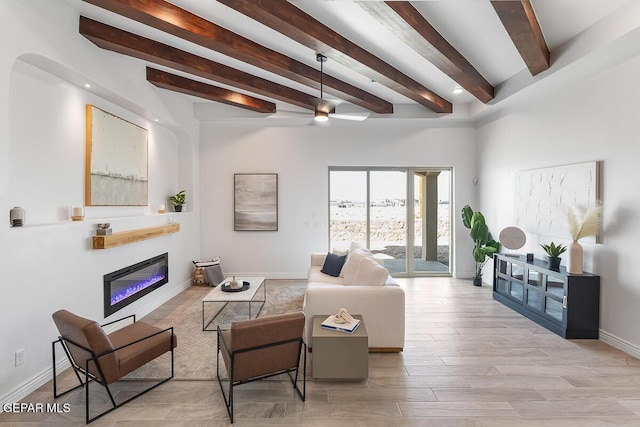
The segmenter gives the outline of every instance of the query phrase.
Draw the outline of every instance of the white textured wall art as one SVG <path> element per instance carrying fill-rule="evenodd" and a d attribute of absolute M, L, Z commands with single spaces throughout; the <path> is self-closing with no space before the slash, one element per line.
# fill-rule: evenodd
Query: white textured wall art
<path fill-rule="evenodd" d="M 516 213 L 516 221 L 518 226 L 527 232 L 541 235 L 570 238 L 566 217 L 566 207 L 577 206 L 584 208 L 594 207 L 601 198 L 599 180 L 599 165 L 597 161 L 520 171 L 516 175 L 515 189 Z"/>

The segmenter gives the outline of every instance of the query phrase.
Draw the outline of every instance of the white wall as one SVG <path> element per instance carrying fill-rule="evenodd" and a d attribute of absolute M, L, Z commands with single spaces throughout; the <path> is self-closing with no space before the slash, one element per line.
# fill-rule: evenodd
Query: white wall
<path fill-rule="evenodd" d="M 200 167 L 202 215 L 202 255 L 206 257 L 221 256 L 224 272 L 264 274 L 268 277 L 306 278 L 311 252 L 328 250 L 328 167 L 334 166 L 453 166 L 454 196 L 456 203 L 451 206 L 455 223 L 460 223 L 459 212 L 462 206 L 475 203 L 475 188 L 471 182 L 476 173 L 475 156 L 475 131 L 469 128 L 453 129 L 430 129 L 418 121 L 395 122 L 387 119 L 319 127 L 309 126 L 287 127 L 267 127 L 269 122 L 262 124 L 225 125 L 219 122 L 202 122 L 201 129 Z M 278 194 L 279 228 L 277 232 L 233 232 L 233 173 L 278 173 L 279 185 Z M 465 232 L 452 238 L 454 250 L 453 262 L 454 274 L 458 277 L 472 277 L 473 263 L 471 257 L 471 240 Z"/>
<path fill-rule="evenodd" d="M 478 132 L 479 145 L 478 150 L 480 181 L 480 205 L 490 221 L 496 224 L 498 230 L 514 224 L 514 174 L 520 170 L 598 160 L 602 161 L 602 201 L 604 206 L 602 244 L 584 243 L 585 257 L 585 270 L 601 275 L 601 301 L 600 318 L 601 338 L 632 354 L 640 355 L 640 283 L 636 269 L 638 262 L 637 243 L 640 239 L 640 226 L 634 222 L 640 215 L 640 200 L 637 196 L 637 184 L 640 180 L 638 161 L 640 157 L 640 81 L 640 58 L 636 57 L 588 78 L 575 81 L 568 81 L 564 87 L 538 93 L 536 99 L 481 127 Z M 530 241 L 524 250 L 535 251 L 538 257 L 544 256 L 537 243 L 550 241 L 548 237 L 528 236 Z M 554 241 L 568 242 L 567 236 L 558 236 Z"/>
<path fill-rule="evenodd" d="M 100 50 L 78 34 L 78 15 L 63 2 L 56 0 L 23 2 L 13 1 L 0 2 L 0 25 L 6 38 L 0 58 L 0 175 L 0 268 L 2 272 L 0 307 L 0 402 L 14 401 L 50 379 L 51 342 L 58 336 L 50 316 L 54 311 L 64 308 L 99 321 L 103 320 L 103 274 L 168 251 L 171 265 L 169 283 L 110 317 L 114 318 L 133 313 L 144 314 L 181 290 L 189 281 L 192 271 L 191 260 L 199 257 L 197 160 L 199 130 L 192 114 L 191 101 L 166 93 L 145 82 L 145 63 Z M 86 221 L 72 223 L 68 217 L 69 207 L 84 203 L 85 103 L 91 103 L 149 129 L 149 207 L 86 208 Z M 106 250 L 91 250 L 91 239 L 97 222 L 111 222 L 114 232 L 163 224 L 171 218 L 181 224 L 180 233 Z M 170 215 L 157 215 L 157 204 L 184 187 L 188 191 L 190 212 Z M 9 228 L 9 210 L 17 204 L 27 210 L 26 227 Z M 25 349 L 25 363 L 14 367 L 14 352 Z M 87 91 L 81 86 L 85 80 L 91 82 L 93 88 Z"/>

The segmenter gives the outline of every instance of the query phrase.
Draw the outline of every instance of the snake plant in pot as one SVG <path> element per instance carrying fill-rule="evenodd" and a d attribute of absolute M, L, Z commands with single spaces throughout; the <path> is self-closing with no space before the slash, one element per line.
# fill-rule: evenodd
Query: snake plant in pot
<path fill-rule="evenodd" d="M 556 245 L 554 242 L 550 242 L 550 244 L 539 244 L 544 249 L 548 256 L 549 269 L 553 270 L 558 271 L 560 266 L 561 260 L 560 255 L 564 253 L 567 249 L 567 247 L 561 244 Z"/>
<path fill-rule="evenodd" d="M 470 230 L 470 235 L 474 242 L 473 255 L 475 263 L 475 274 L 473 278 L 473 284 L 480 287 L 482 283 L 482 269 L 485 264 L 499 249 L 500 243 L 494 240 L 486 224 L 484 216 L 479 212 L 474 212 L 470 206 L 466 205 L 462 210 L 462 218 L 464 226 Z"/>

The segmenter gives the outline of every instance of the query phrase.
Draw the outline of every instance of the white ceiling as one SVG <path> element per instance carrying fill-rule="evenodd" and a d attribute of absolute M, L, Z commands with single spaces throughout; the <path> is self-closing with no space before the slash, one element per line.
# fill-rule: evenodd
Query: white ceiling
<path fill-rule="evenodd" d="M 626 27 L 617 31 L 604 31 L 598 26 L 616 26 L 619 21 L 629 17 L 629 12 L 638 13 L 640 2 L 633 0 L 531 0 L 545 38 L 551 52 L 552 64 L 550 69 L 535 77 L 531 76 L 493 8 L 488 0 L 432 0 L 411 2 L 447 41 L 457 49 L 496 89 L 496 98 L 485 107 L 466 91 L 455 96 L 451 91 L 459 85 L 422 57 L 351 0 L 289 0 L 297 7 L 453 103 L 455 113 L 448 115 L 436 115 L 408 98 L 330 59 L 324 66 L 325 72 L 374 94 L 394 104 L 394 117 L 408 116 L 470 119 L 478 112 L 485 112 L 493 108 L 503 100 L 567 67 L 555 60 L 578 40 L 587 40 L 595 35 L 604 39 L 591 42 L 595 49 L 603 43 L 613 43 L 616 39 L 640 26 L 640 18 L 636 24 L 625 22 Z M 267 47 L 282 53 L 315 68 L 319 68 L 314 51 L 239 13 L 214 0 L 170 0 L 176 5 Z M 77 0 L 64 0 L 82 15 L 216 61 L 318 97 L 318 91 L 288 79 L 220 54 Z M 191 97 L 201 111 L 214 111 L 217 117 L 259 117 L 259 113 L 249 113 L 237 108 Z M 285 112 L 308 112 L 297 107 L 261 96 L 257 96 L 276 103 L 280 116 Z M 344 104 L 338 105 L 338 111 L 360 111 L 360 107 Z M 583 46 L 583 57 L 591 52 Z M 228 86 L 213 82 L 207 82 L 224 87 Z M 192 76 L 187 76 L 196 80 L 205 80 Z M 577 56 L 571 62 L 578 61 L 581 57 Z"/>

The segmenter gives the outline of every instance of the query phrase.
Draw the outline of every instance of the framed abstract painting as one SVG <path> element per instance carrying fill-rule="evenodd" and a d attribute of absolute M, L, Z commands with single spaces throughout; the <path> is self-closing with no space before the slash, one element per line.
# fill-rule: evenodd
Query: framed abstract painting
<path fill-rule="evenodd" d="M 86 109 L 86 135 L 87 140 L 86 157 L 85 206 L 146 206 L 148 199 L 148 131 L 145 129 L 89 104 Z"/>
<path fill-rule="evenodd" d="M 238 173 L 234 175 L 234 231 L 278 231 L 278 175 L 274 173 L 260 174 Z"/>

